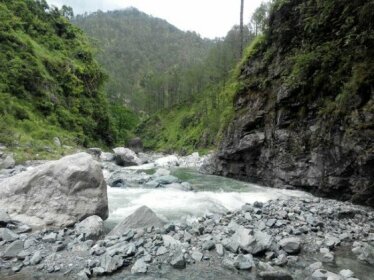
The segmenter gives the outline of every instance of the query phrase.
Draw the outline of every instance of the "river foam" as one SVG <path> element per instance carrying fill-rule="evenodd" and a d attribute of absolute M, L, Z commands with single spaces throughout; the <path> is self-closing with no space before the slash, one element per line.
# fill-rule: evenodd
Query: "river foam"
<path fill-rule="evenodd" d="M 152 209 L 156 214 L 169 221 L 183 221 L 190 220 L 208 213 L 222 213 L 239 209 L 246 203 L 252 203 L 256 201 L 266 202 L 273 199 L 282 198 L 293 196 L 301 197 L 308 196 L 306 193 L 298 191 L 282 190 L 267 188 L 248 184 L 247 189 L 241 192 L 219 191 L 185 191 L 163 188 L 154 189 L 144 188 L 114 188 L 108 187 L 108 194 L 110 213 L 109 222 L 114 224 L 119 222 L 127 216 L 134 212 L 139 207 L 145 205 Z"/>

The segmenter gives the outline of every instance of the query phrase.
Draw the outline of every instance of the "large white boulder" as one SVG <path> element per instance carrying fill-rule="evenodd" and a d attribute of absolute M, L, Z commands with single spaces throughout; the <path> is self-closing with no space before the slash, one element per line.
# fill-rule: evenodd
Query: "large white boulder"
<path fill-rule="evenodd" d="M 140 165 L 141 163 L 141 161 L 137 156 L 135 152 L 127 148 L 119 147 L 112 150 L 115 152 L 114 159 L 117 165 L 122 166 L 129 166 Z"/>
<path fill-rule="evenodd" d="M 44 226 L 63 227 L 68 226 L 80 221 L 89 216 L 97 215 L 104 219 L 108 218 L 108 209 L 107 188 L 100 165 L 88 153 L 80 153 L 65 157 L 59 160 L 49 162 L 6 179 L 0 182 L 0 209 L 5 209 L 13 219 L 19 220 L 34 227 Z"/>
<path fill-rule="evenodd" d="M 166 167 L 179 166 L 179 160 L 177 156 L 173 155 L 168 155 L 170 156 L 163 157 L 156 160 L 155 161 L 156 166 L 159 167 Z"/>
<path fill-rule="evenodd" d="M 109 236 L 114 235 L 120 236 L 129 229 L 141 229 L 145 228 L 152 227 L 160 228 L 164 226 L 165 222 L 160 218 L 149 208 L 145 206 L 141 206 L 143 207 L 138 208 L 135 212 L 127 217 L 121 222 L 108 234 Z"/>

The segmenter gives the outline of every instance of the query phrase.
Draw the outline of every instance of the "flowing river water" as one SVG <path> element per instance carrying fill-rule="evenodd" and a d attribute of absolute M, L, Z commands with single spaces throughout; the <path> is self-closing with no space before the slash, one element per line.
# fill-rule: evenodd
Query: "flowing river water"
<path fill-rule="evenodd" d="M 169 222 L 179 223 L 190 222 L 208 213 L 223 213 L 240 209 L 245 203 L 252 203 L 256 201 L 265 202 L 279 198 L 299 197 L 312 198 L 313 196 L 305 192 L 293 190 L 274 189 L 219 176 L 208 175 L 200 173 L 194 168 L 175 168 L 171 169 L 171 175 L 191 184 L 193 191 L 187 191 L 165 188 L 145 188 L 142 184 L 129 188 L 113 188 L 108 186 L 109 217 L 105 224 L 109 230 L 140 207 L 145 205 L 152 209 L 158 216 Z M 181 271 L 164 267 L 154 271 L 150 270 L 145 278 L 129 275 L 127 279 L 212 279 L 216 280 L 223 279 L 255 279 L 254 272 L 245 274 L 237 274 L 232 271 L 223 268 L 221 262 L 207 267 L 204 263 L 189 267 L 185 270 Z M 356 276 L 363 280 L 374 280 L 374 267 L 360 262 L 351 255 L 350 248 L 339 248 L 336 252 L 336 260 L 334 264 L 325 266 L 336 273 L 343 268 L 349 268 L 354 271 Z M 156 169 L 137 170 L 133 173 L 145 173 L 152 176 Z M 306 256 L 303 261 L 310 262 L 315 256 Z M 118 279 L 112 276 L 107 279 Z"/>
<path fill-rule="evenodd" d="M 190 183 L 194 191 L 187 191 L 164 188 L 145 188 L 140 185 L 134 188 L 116 188 L 108 187 L 108 195 L 110 215 L 106 223 L 108 227 L 112 227 L 143 205 L 147 206 L 164 219 L 171 222 L 181 222 L 190 221 L 207 213 L 217 213 L 221 214 L 226 212 L 240 209 L 246 203 L 252 203 L 256 201 L 265 202 L 273 199 L 289 197 L 295 196 L 300 197 L 306 197 L 311 196 L 304 192 L 299 191 L 268 188 L 223 177 L 202 174 L 191 168 L 178 168 L 172 170 L 171 174 L 186 182 Z M 154 170 L 147 170 L 148 173 L 153 174 Z M 138 170 L 133 172 L 143 172 Z"/>

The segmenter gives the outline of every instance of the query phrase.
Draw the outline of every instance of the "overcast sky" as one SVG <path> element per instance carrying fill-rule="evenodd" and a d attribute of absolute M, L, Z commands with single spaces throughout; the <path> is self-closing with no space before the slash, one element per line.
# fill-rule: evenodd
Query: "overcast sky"
<path fill-rule="evenodd" d="M 225 36 L 232 26 L 239 24 L 240 6 L 240 0 L 47 0 L 48 3 L 59 7 L 64 4 L 73 7 L 75 14 L 81 14 L 85 12 L 93 12 L 99 10 L 105 11 L 110 10 L 121 9 L 132 6 L 137 8 L 142 11 L 155 17 L 163 18 L 180 29 L 187 31 L 195 31 L 204 37 L 212 38 Z M 250 17 L 254 10 L 265 0 L 245 0 L 245 23 L 249 22 Z"/>

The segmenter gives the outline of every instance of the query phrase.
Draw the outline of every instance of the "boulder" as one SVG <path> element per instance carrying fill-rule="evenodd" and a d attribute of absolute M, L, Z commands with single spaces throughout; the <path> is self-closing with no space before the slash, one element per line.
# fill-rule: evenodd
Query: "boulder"
<path fill-rule="evenodd" d="M 34 227 L 41 226 L 65 227 L 76 223 L 88 216 L 97 215 L 104 219 L 108 218 L 108 211 L 107 188 L 100 165 L 88 153 L 80 153 L 65 157 L 57 161 L 52 161 L 39 166 L 6 179 L 0 182 L 0 206 L 5 207 L 10 216 L 14 219 L 25 222 Z"/>
<path fill-rule="evenodd" d="M 6 228 L 0 228 L 0 241 L 11 242 L 17 240 L 19 237 L 19 235 L 10 230 Z"/>
<path fill-rule="evenodd" d="M 131 269 L 131 273 L 133 274 L 146 273 L 148 268 L 148 266 L 143 259 L 138 259 L 134 264 Z"/>
<path fill-rule="evenodd" d="M 166 176 L 170 175 L 170 170 L 164 169 L 165 168 L 161 168 L 157 169 L 155 173 L 152 175 L 155 177 Z"/>
<path fill-rule="evenodd" d="M 143 143 L 141 139 L 142 138 L 136 137 L 128 141 L 128 147 L 136 153 L 139 153 L 143 151 Z"/>
<path fill-rule="evenodd" d="M 122 166 L 129 166 L 140 165 L 141 163 L 141 161 L 137 156 L 135 152 L 127 148 L 119 147 L 112 150 L 115 152 L 114 159 L 117 165 Z"/>
<path fill-rule="evenodd" d="M 82 221 L 80 223 L 76 224 L 75 229 L 78 234 L 83 234 L 86 240 L 87 239 L 95 239 L 99 237 L 103 234 L 104 230 L 104 226 L 103 221 L 99 216 L 94 215 L 89 217 L 88 217 Z"/>
<path fill-rule="evenodd" d="M 283 249 L 285 251 L 290 254 L 296 254 L 300 252 L 301 244 L 301 242 L 299 238 L 291 237 L 289 238 L 285 238 L 280 241 L 279 244 Z"/>
<path fill-rule="evenodd" d="M 343 280 L 341 279 L 343 278 L 338 275 L 329 271 L 322 269 L 318 269 L 311 275 L 311 279 L 314 280 L 326 280 L 324 279 L 333 280 Z"/>
<path fill-rule="evenodd" d="M 176 177 L 171 175 L 166 175 L 168 176 L 162 176 L 158 177 L 153 180 L 154 181 L 162 185 L 165 185 L 174 183 L 178 183 L 179 181 L 180 180 Z"/>
<path fill-rule="evenodd" d="M 250 244 L 250 246 L 248 246 L 247 251 L 252 254 L 255 255 L 261 254 L 269 249 L 272 243 L 272 236 L 262 231 L 255 231 L 253 238 Z"/>
<path fill-rule="evenodd" d="M 184 269 L 186 266 L 186 262 L 184 257 L 182 253 L 181 253 L 174 256 L 173 257 L 170 263 L 173 268 L 180 269 Z"/>
<path fill-rule="evenodd" d="M 152 227 L 156 227 L 160 228 L 164 226 L 165 222 L 156 215 L 152 210 L 145 206 L 141 206 L 143 207 L 138 208 L 134 213 L 127 217 L 112 230 L 108 235 L 115 235 L 119 236 L 123 234 L 126 230 L 131 229 L 136 229 Z"/>
<path fill-rule="evenodd" d="M 156 160 L 155 161 L 156 166 L 160 167 L 164 167 L 179 166 L 179 161 L 178 157 L 174 155 L 169 155 L 171 156 L 165 156 L 167 157 L 160 158 Z"/>
<path fill-rule="evenodd" d="M 15 167 L 15 161 L 12 154 L 6 155 L 7 154 L 3 154 L 1 158 L 0 156 L 0 170 L 3 169 L 10 169 Z"/>
<path fill-rule="evenodd" d="M 235 260 L 235 267 L 240 270 L 249 270 L 253 267 L 255 266 L 252 255 L 248 254 L 244 255 L 241 254 L 237 256 Z"/>
<path fill-rule="evenodd" d="M 202 260 L 203 256 L 203 254 L 201 252 L 197 251 L 193 251 L 191 254 L 191 258 L 196 261 L 199 262 Z"/>
<path fill-rule="evenodd" d="M 23 252 L 24 246 L 24 242 L 20 240 L 17 240 L 13 242 L 7 247 L 6 248 L 3 254 L 3 258 L 6 259 L 10 259 L 16 257 L 22 250 Z"/>
<path fill-rule="evenodd" d="M 106 254 L 101 258 L 101 262 L 100 267 L 102 267 L 104 269 L 104 273 L 106 273 L 110 274 L 114 272 L 123 266 L 124 262 L 121 256 L 117 255 L 111 256 L 107 254 Z"/>

